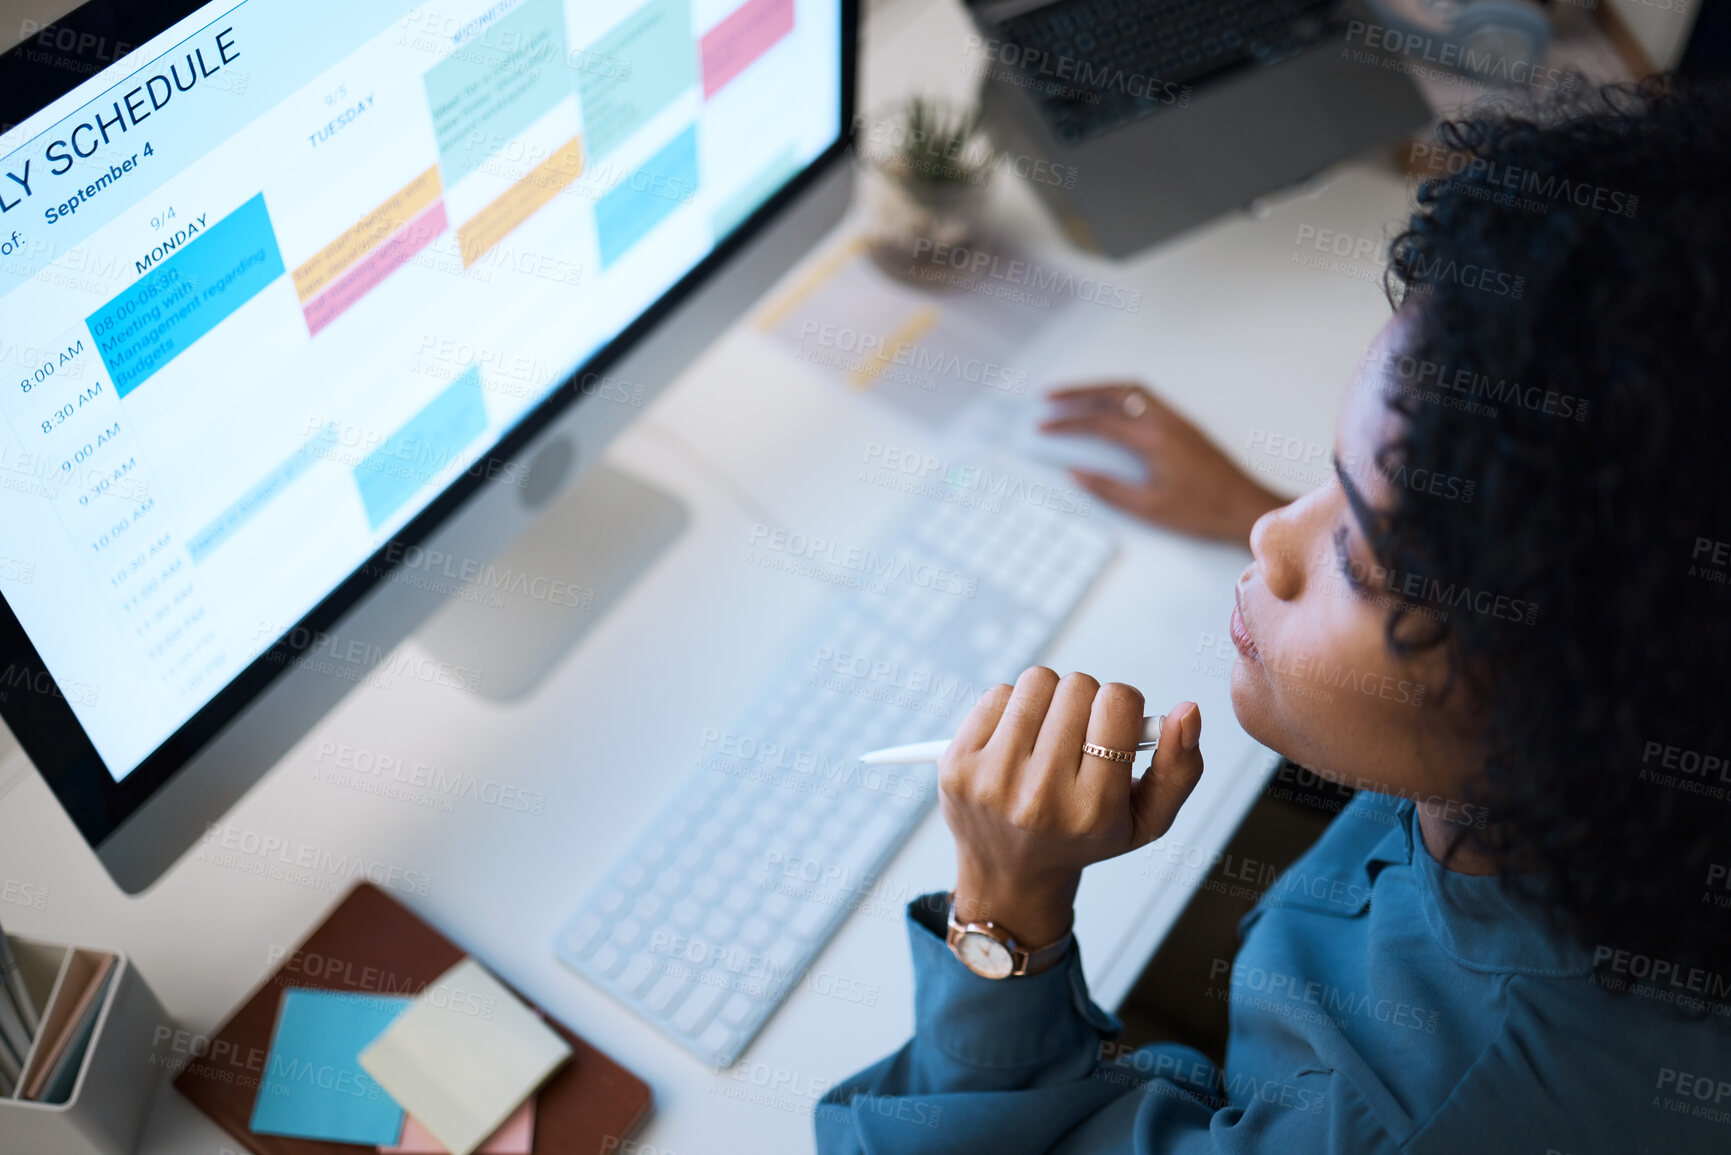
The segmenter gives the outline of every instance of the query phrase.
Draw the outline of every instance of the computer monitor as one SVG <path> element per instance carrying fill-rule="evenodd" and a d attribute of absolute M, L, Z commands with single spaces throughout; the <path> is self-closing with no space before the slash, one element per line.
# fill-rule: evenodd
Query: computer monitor
<path fill-rule="evenodd" d="M 418 545 L 484 559 L 527 530 L 649 398 L 839 218 L 847 202 L 857 14 L 855 0 L 325 0 L 99 0 L 27 33 L 0 61 L 0 247 L 0 713 L 109 872 L 130 893 L 146 887 L 355 683 L 296 659 L 335 636 L 381 659 L 426 615 L 426 604 L 391 576 Z"/>

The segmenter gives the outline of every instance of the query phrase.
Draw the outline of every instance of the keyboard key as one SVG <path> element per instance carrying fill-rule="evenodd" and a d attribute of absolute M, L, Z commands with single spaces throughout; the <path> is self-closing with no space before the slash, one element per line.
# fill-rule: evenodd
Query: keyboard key
<path fill-rule="evenodd" d="M 736 1027 L 741 1026 L 754 1012 L 758 1004 L 744 995 L 735 992 L 719 1012 L 718 1020 Z"/>
<path fill-rule="evenodd" d="M 666 1014 L 672 1011 L 694 985 L 680 975 L 672 973 L 664 973 L 656 982 L 644 998 L 644 1005 L 658 1014 Z"/>
<path fill-rule="evenodd" d="M 851 889 L 863 895 L 873 865 L 881 859 L 885 847 L 900 834 L 903 826 L 897 816 L 880 810 L 865 821 L 855 837 L 835 858 L 833 865 L 837 868 L 843 889 Z"/>
<path fill-rule="evenodd" d="M 615 888 L 604 892 L 596 902 L 596 909 L 606 916 L 613 917 L 618 915 L 625 910 L 628 901 L 627 894 Z"/>
<path fill-rule="evenodd" d="M 642 941 L 645 932 L 642 924 L 634 920 L 627 920 L 615 925 L 611 941 L 622 949 L 629 950 L 634 948 Z"/>
<path fill-rule="evenodd" d="M 1051 587 L 1039 604 L 1040 610 L 1049 617 L 1058 618 L 1072 601 L 1069 590 L 1060 585 Z"/>
<path fill-rule="evenodd" d="M 976 650 L 982 653 L 990 653 L 1001 643 L 1004 633 L 1002 624 L 994 619 L 978 623 L 970 634 L 969 643 Z"/>
<path fill-rule="evenodd" d="M 774 936 L 776 927 L 760 916 L 754 916 L 746 921 L 739 930 L 738 940 L 754 948 L 762 947 Z"/>
<path fill-rule="evenodd" d="M 698 1039 L 698 1047 L 705 1052 L 729 1063 L 734 1059 L 733 1049 L 737 1038 L 736 1033 L 720 1022 L 713 1022 Z"/>
<path fill-rule="evenodd" d="M 716 942 L 725 942 L 731 939 L 737 921 L 719 909 L 711 912 L 703 924 L 702 931 L 705 936 Z"/>
<path fill-rule="evenodd" d="M 744 883 L 736 883 L 729 891 L 723 903 L 723 909 L 736 916 L 743 916 L 755 907 L 760 896 L 756 889 Z"/>
<path fill-rule="evenodd" d="M 694 1033 L 707 1024 L 713 1010 L 727 992 L 720 986 L 700 983 L 692 994 L 685 999 L 673 1021 L 675 1027 L 688 1034 Z"/>
<path fill-rule="evenodd" d="M 618 988 L 625 993 L 634 995 L 638 993 L 652 976 L 660 972 L 665 964 L 651 955 L 639 953 L 631 958 L 618 980 Z"/>
<path fill-rule="evenodd" d="M 610 943 L 600 947 L 589 961 L 589 968 L 596 974 L 602 977 L 611 977 L 617 971 L 624 961 L 625 956 Z"/>
<path fill-rule="evenodd" d="M 690 898 L 684 898 L 673 905 L 669 920 L 680 929 L 688 930 L 697 925 L 706 910 L 700 903 Z"/>
<path fill-rule="evenodd" d="M 563 950 L 572 957 L 585 958 L 587 953 L 602 941 L 602 932 L 607 926 L 604 920 L 592 913 L 584 912 L 568 929 L 562 941 Z"/>
<path fill-rule="evenodd" d="M 736 975 L 741 975 L 762 965 L 762 960 L 741 942 L 735 942 L 709 961 Z"/>
<path fill-rule="evenodd" d="M 806 945 L 793 938 L 782 938 L 765 952 L 765 960 L 776 973 L 786 973 L 790 971 L 794 962 L 802 956 Z"/>
<path fill-rule="evenodd" d="M 647 925 L 652 925 L 657 922 L 667 905 L 665 900 L 654 894 L 649 894 L 641 896 L 632 909 L 633 917 L 643 922 Z"/>
<path fill-rule="evenodd" d="M 834 913 L 834 909 L 817 903 L 803 903 L 787 924 L 787 930 L 795 936 L 808 939 L 815 936 L 828 925 Z"/>

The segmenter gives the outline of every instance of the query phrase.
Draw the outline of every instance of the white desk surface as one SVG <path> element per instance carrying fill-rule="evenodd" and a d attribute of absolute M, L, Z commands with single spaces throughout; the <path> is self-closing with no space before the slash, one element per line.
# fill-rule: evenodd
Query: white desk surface
<path fill-rule="evenodd" d="M 828 596 L 827 586 L 745 564 L 747 536 L 758 521 L 869 542 L 891 499 L 855 478 L 866 440 L 943 450 L 931 435 L 866 397 L 836 390 L 745 322 L 736 326 L 613 446 L 611 460 L 672 490 L 692 507 L 692 526 L 652 571 L 527 700 L 507 706 L 409 678 L 357 689 L 226 816 L 244 842 L 269 839 L 425 877 L 425 892 L 398 896 L 506 979 L 653 1085 L 657 1112 L 637 1138 L 641 1155 L 709 1155 L 810 1150 L 812 1105 L 829 1084 L 895 1048 L 911 1028 L 911 976 L 898 909 L 906 898 L 952 881 L 951 838 L 935 808 L 887 870 L 868 907 L 854 914 L 735 1068 L 717 1074 L 555 961 L 551 942 L 573 906 L 695 759 L 703 726 L 726 724 L 797 621 Z M 1063 379 L 1128 375 L 1151 382 L 1242 460 L 1254 429 L 1330 446 L 1335 408 L 1356 359 L 1388 309 L 1371 281 L 1295 262 L 1322 228 L 1379 241 L 1406 210 L 1402 181 L 1379 165 L 1335 169 L 1314 195 L 1287 199 L 1257 218 L 1241 213 L 1117 267 L 1065 251 L 1062 260 L 1143 292 L 1137 314 L 1078 304 L 1059 322 Z M 209 1033 L 320 918 L 342 887 L 317 870 L 273 878 L 265 855 L 190 853 L 142 898 L 115 889 L 40 779 L 15 756 L 0 759 L 0 917 L 14 934 L 126 949 L 180 1027 Z M 1121 551 L 1047 656 L 1048 664 L 1140 686 L 1156 711 L 1184 697 L 1201 704 L 1206 777 L 1168 839 L 1194 858 L 1218 850 L 1254 797 L 1270 757 L 1235 725 L 1220 663 L 1198 649 L 1224 633 L 1243 550 L 1196 544 L 1095 511 L 1121 535 Z M 1096 998 L 1110 1006 L 1122 999 L 1191 891 L 1187 884 L 1156 879 L 1146 850 L 1089 870 L 1079 897 L 1077 928 Z M 866 37 L 861 107 L 869 113 L 910 92 L 967 94 L 966 22 L 958 1 L 900 0 L 876 7 Z M 458 798 L 448 811 L 324 781 L 340 745 L 546 795 L 540 815 Z M 237 1145 L 162 1082 L 139 1151 L 217 1155 Z M 993 192 L 995 217 L 1037 252 L 1059 254 L 1060 240 L 1027 191 L 1002 174 Z M 859 228 L 859 208 L 828 243 Z"/>

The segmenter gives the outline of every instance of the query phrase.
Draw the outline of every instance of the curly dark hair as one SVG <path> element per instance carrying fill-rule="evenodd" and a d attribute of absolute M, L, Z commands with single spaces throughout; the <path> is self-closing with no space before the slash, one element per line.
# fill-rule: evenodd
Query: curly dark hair
<path fill-rule="evenodd" d="M 1604 956 L 1621 949 L 1731 977 L 1731 894 L 1731 585 L 1726 585 L 1731 536 L 1731 88 L 1660 79 L 1601 90 L 1573 104 L 1452 121 L 1439 129 L 1436 173 L 1419 186 L 1415 213 L 1391 246 L 1387 287 L 1392 304 L 1412 303 L 1416 324 L 1388 403 L 1405 418 L 1382 461 L 1475 482 L 1470 503 L 1400 487 L 1369 542 L 1384 565 L 1534 606 L 1532 617 L 1455 610 L 1441 621 L 1397 609 L 1388 622 L 1388 642 L 1399 652 L 1446 646 L 1450 693 L 1466 694 L 1487 759 L 1477 796 L 1492 820 L 1465 838 L 1500 864 L 1502 878 L 1552 910 L 1563 931 Z"/>

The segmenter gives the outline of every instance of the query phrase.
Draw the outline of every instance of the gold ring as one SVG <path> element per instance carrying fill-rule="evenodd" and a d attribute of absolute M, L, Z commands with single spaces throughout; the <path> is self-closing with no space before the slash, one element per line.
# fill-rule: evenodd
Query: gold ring
<path fill-rule="evenodd" d="M 1146 412 L 1148 407 L 1148 402 L 1143 390 L 1138 387 L 1132 387 L 1122 400 L 1122 407 L 1125 415 L 1133 419 L 1138 418 Z"/>
<path fill-rule="evenodd" d="M 1082 747 L 1084 752 L 1109 761 L 1121 763 L 1133 763 L 1136 758 L 1136 751 L 1122 751 L 1106 747 L 1089 742 L 1084 742 Z"/>

